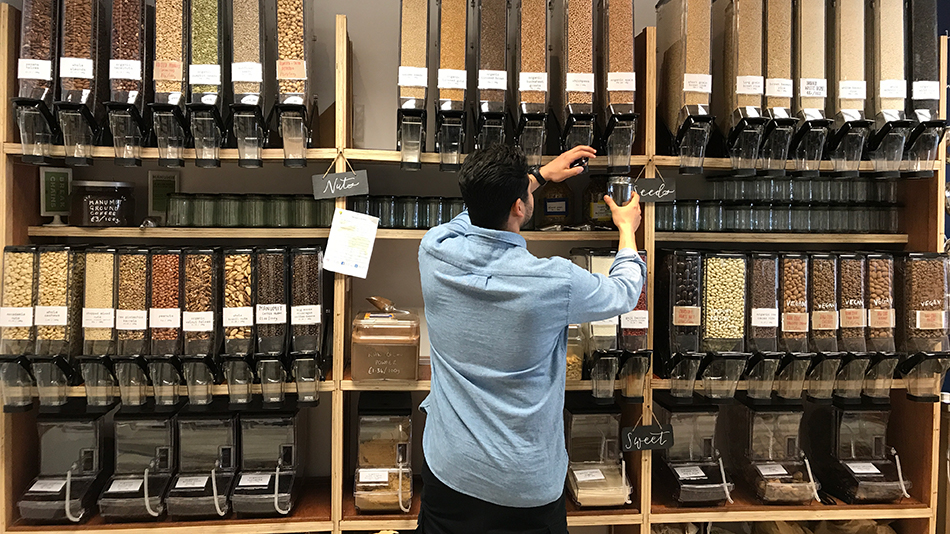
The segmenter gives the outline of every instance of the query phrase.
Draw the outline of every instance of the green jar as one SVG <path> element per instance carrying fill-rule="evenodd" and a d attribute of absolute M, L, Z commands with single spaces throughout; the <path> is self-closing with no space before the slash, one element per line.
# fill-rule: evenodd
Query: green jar
<path fill-rule="evenodd" d="M 284 228 L 292 226 L 292 215 L 293 197 L 285 195 L 275 195 L 268 198 L 265 207 L 266 226 L 271 227 Z"/>
<path fill-rule="evenodd" d="M 260 195 L 249 195 L 244 198 L 243 207 L 243 218 L 245 227 L 265 227 L 265 206 L 267 201 L 267 197 Z"/>
<path fill-rule="evenodd" d="M 293 200 L 293 227 L 310 228 L 317 226 L 317 212 L 318 206 L 317 202 L 312 195 L 296 195 Z"/>

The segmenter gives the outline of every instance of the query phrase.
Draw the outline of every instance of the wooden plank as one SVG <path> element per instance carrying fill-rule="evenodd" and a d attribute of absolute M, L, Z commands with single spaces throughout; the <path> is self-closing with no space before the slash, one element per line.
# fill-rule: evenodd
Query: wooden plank
<path fill-rule="evenodd" d="M 344 155 L 352 162 L 375 163 L 399 163 L 401 159 L 400 151 L 390 150 L 376 150 L 348 148 L 344 151 Z M 438 164 L 441 156 L 437 153 L 422 153 L 421 160 L 422 164 Z M 631 156 L 631 165 L 635 167 L 641 167 L 647 165 L 649 159 L 646 155 Z M 590 163 L 590 168 L 605 168 L 607 164 L 606 157 L 594 159 Z M 544 156 L 541 164 L 545 164 L 553 160 L 556 156 Z M 462 156 L 463 160 L 468 155 L 464 154 Z"/>
<path fill-rule="evenodd" d="M 59 227 L 31 226 L 28 230 L 29 237 L 60 238 L 75 238 L 92 240 L 103 239 L 137 239 L 141 240 L 162 239 L 182 240 L 187 239 L 270 239 L 278 240 L 301 239 L 326 239 L 329 235 L 329 228 L 212 228 L 178 227 L 141 228 L 135 227 L 109 228 L 88 228 L 69 226 Z"/>
<path fill-rule="evenodd" d="M 892 409 L 888 425 L 888 445 L 893 446 L 900 456 L 904 476 L 914 484 L 908 492 L 917 500 L 932 507 L 936 507 L 938 486 L 935 466 L 939 465 L 939 431 L 940 403 L 919 403 L 908 400 L 904 391 L 892 391 L 891 400 Z"/>
<path fill-rule="evenodd" d="M 799 233 L 772 233 L 768 232 L 756 233 L 689 232 L 656 232 L 656 242 L 680 242 L 687 243 L 691 242 L 714 243 L 759 243 L 788 244 L 838 244 L 842 245 L 855 244 L 904 244 L 909 242 L 909 236 L 905 234 L 821 234 Z"/>
<path fill-rule="evenodd" d="M 0 84 L 0 102 L 3 102 L 3 109 L 0 113 L 0 144 L 4 146 L 8 143 L 15 143 L 17 126 L 10 101 L 17 93 L 15 74 L 19 52 L 19 27 L 20 11 L 5 3 L 0 10 L 0 60 L 0 72 L 9 73 L 7 80 Z"/>
<path fill-rule="evenodd" d="M 732 163 L 729 158 L 705 158 L 703 164 L 703 168 L 709 170 L 732 170 Z M 668 156 L 656 155 L 652 160 L 655 165 L 661 167 L 679 167 L 681 159 L 677 156 Z M 858 170 L 870 172 L 874 170 L 872 161 L 862 161 Z M 820 171 L 830 171 L 834 170 L 833 165 L 831 161 L 821 161 Z M 786 170 L 795 170 L 795 165 L 794 161 L 790 159 L 787 163 Z M 937 170 L 940 160 L 934 162 L 934 169 Z"/>
<path fill-rule="evenodd" d="M 332 148 L 316 148 L 307 150 L 307 160 L 332 160 L 336 154 L 336 150 Z M 283 149 L 262 149 L 262 159 L 268 161 L 283 161 L 284 157 Z M 110 147 L 93 147 L 93 157 L 97 159 L 114 159 L 114 149 Z M 219 149 L 219 156 L 222 161 L 238 161 L 238 149 Z M 22 146 L 17 142 L 3 145 L 3 152 L 8 155 L 22 155 Z M 158 148 L 142 148 L 142 157 L 143 161 L 158 160 Z M 63 146 L 51 146 L 51 157 L 65 157 L 65 152 Z M 193 161 L 195 157 L 195 149 L 185 149 L 183 158 L 187 161 Z"/>
<path fill-rule="evenodd" d="M 671 386 L 671 380 L 667 379 L 662 379 L 654 376 L 651 381 L 651 385 L 653 390 L 669 390 Z M 906 384 L 903 379 L 895 379 L 892 383 L 891 390 L 906 390 Z M 742 391 L 747 390 L 748 381 L 744 380 L 740 380 L 737 387 L 737 391 Z M 703 391 L 704 389 L 701 380 L 697 380 L 695 386 L 695 391 Z"/>
<path fill-rule="evenodd" d="M 656 53 L 656 27 L 646 27 L 644 31 L 645 35 L 644 51 L 645 55 L 645 72 L 644 79 L 645 89 L 644 93 L 646 97 L 646 109 L 643 116 L 646 133 L 646 154 L 652 158 L 656 153 L 656 143 L 657 97 L 657 87 L 656 78 L 657 74 Z"/>

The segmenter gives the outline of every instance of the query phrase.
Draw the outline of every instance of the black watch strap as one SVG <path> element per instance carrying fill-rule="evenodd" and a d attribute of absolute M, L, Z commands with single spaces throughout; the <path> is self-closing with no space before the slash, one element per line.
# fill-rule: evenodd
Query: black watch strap
<path fill-rule="evenodd" d="M 541 174 L 539 169 L 534 169 L 530 172 L 536 179 L 539 185 L 538 186 L 539 188 L 543 186 L 547 183 L 547 181 Z"/>

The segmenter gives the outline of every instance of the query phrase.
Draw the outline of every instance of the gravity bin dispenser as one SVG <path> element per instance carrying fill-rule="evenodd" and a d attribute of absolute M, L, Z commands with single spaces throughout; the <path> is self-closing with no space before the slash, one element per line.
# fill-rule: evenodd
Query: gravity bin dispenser
<path fill-rule="evenodd" d="M 86 412 L 84 402 L 71 403 L 71 408 L 56 414 L 40 414 L 37 418 L 40 464 L 39 473 L 17 503 L 20 515 L 25 520 L 35 523 L 79 523 L 93 513 L 100 489 L 111 471 L 111 440 L 105 439 L 104 418 L 101 414 L 90 414 Z"/>
<path fill-rule="evenodd" d="M 413 0 L 401 0 L 400 58 L 398 81 L 399 91 L 397 116 L 396 147 L 401 153 L 401 170 L 421 170 L 421 155 L 425 148 L 426 142 L 428 67 L 429 10 L 426 3 Z"/>
<path fill-rule="evenodd" d="M 794 93 L 794 81 L 792 77 L 792 44 L 793 30 L 792 25 L 793 7 L 791 2 L 778 2 L 768 1 L 763 3 L 764 29 L 762 54 L 769 59 L 764 64 L 762 75 L 765 79 L 765 93 L 763 103 L 763 115 L 769 120 L 766 124 L 759 153 L 759 176 L 773 178 L 785 176 L 791 141 L 798 123 L 792 111 L 792 100 Z"/>
<path fill-rule="evenodd" d="M 596 402 L 588 395 L 581 393 L 573 393 L 567 396 L 565 403 L 565 429 L 569 459 L 568 488 L 573 499 L 579 506 L 621 506 L 630 503 L 631 486 L 627 476 L 620 443 L 621 413 L 619 406 L 614 403 L 605 405 Z"/>
<path fill-rule="evenodd" d="M 247 12 L 244 17 L 232 17 L 232 54 L 231 77 L 233 100 L 230 105 L 229 130 L 229 146 L 236 146 L 238 154 L 238 166 L 244 168 L 257 168 L 263 165 L 262 151 L 268 138 L 268 126 L 264 116 L 264 80 L 263 76 L 264 50 L 264 24 L 261 24 L 265 12 L 263 2 L 249 0 L 239 4 L 236 8 Z"/>
<path fill-rule="evenodd" d="M 195 0 L 190 3 L 192 15 L 188 80 L 190 87 L 190 99 L 186 105 L 188 119 L 193 138 L 196 166 L 203 168 L 220 167 L 219 149 L 223 146 L 226 130 L 221 110 L 223 96 L 222 67 L 224 55 L 223 39 L 224 3 L 220 0 Z M 211 17 L 202 19 L 197 16 L 199 12 L 206 15 L 210 13 Z"/>
<path fill-rule="evenodd" d="M 147 40 L 146 29 L 150 27 L 147 23 L 147 9 L 145 0 L 131 0 L 113 3 L 109 72 L 110 84 L 110 99 L 105 104 L 108 114 L 108 127 L 103 130 L 103 144 L 111 143 L 114 148 L 115 165 L 130 167 L 141 165 L 141 151 L 143 143 L 147 142 L 150 128 L 144 114 L 146 95 L 143 72 L 148 65 L 145 61 Z"/>
<path fill-rule="evenodd" d="M 866 119 L 865 108 L 867 97 L 867 82 L 865 67 L 865 0 L 836 0 L 828 3 L 828 34 L 831 40 L 829 44 L 830 99 L 828 110 L 834 121 L 827 148 L 834 170 L 831 176 L 837 178 L 856 178 L 873 122 Z"/>
<path fill-rule="evenodd" d="M 611 0 L 604 11 L 605 54 L 604 61 L 607 69 L 600 69 L 601 73 L 606 71 L 606 79 L 597 80 L 605 95 L 605 124 L 603 134 L 603 145 L 606 149 L 608 174 L 625 174 L 631 172 L 630 157 L 636 135 L 639 115 L 635 111 L 635 101 L 636 81 L 634 59 L 633 14 L 633 0 Z"/>
<path fill-rule="evenodd" d="M 299 451 L 297 433 L 297 410 L 292 401 L 275 410 L 258 409 L 240 414 L 241 444 L 241 474 L 232 494 L 232 505 L 238 516 L 281 516 L 289 514 L 293 508 L 298 494 L 300 479 L 297 475 L 299 467 Z"/>
<path fill-rule="evenodd" d="M 581 145 L 592 146 L 594 141 L 594 126 L 596 117 L 593 106 L 595 82 L 593 59 L 593 14 L 594 8 L 592 0 L 569 0 L 564 2 L 564 15 L 563 42 L 565 46 L 566 63 L 563 99 L 562 129 L 560 143 L 562 152 Z M 587 159 L 572 162 L 572 166 L 587 166 Z"/>
<path fill-rule="evenodd" d="M 285 167 L 298 168 L 306 167 L 306 152 L 310 145 L 311 137 L 311 128 L 308 107 L 310 100 L 310 91 L 307 73 L 309 53 L 307 43 L 308 27 L 305 16 L 307 0 L 299 0 L 299 10 L 278 11 L 277 38 L 278 57 L 277 66 L 277 77 L 278 95 L 273 115 L 276 115 L 278 132 L 282 141 Z M 310 109 L 315 114 L 317 109 Z"/>
<path fill-rule="evenodd" d="M 24 0 L 23 5 L 20 41 L 21 45 L 17 68 L 18 92 L 13 101 L 19 131 L 24 163 L 50 164 L 50 146 L 61 137 L 59 125 L 51 112 L 57 63 L 55 59 L 59 37 L 57 33 L 59 14 L 58 3 L 33 0 Z"/>
<path fill-rule="evenodd" d="M 906 150 L 902 173 L 906 178 L 933 178 L 933 160 L 937 158 L 937 151 L 947 128 L 945 117 L 941 117 L 939 103 L 943 90 L 938 80 L 941 66 L 938 31 L 939 20 L 932 15 L 938 0 L 910 0 L 906 5 L 906 31 L 911 38 L 905 46 L 905 58 L 909 92 L 906 96 L 907 117 L 915 123 L 905 146 Z"/>
<path fill-rule="evenodd" d="M 507 92 L 508 87 L 507 70 L 508 1 L 479 0 L 478 63 L 478 78 L 477 107 L 475 141 L 476 148 L 480 148 L 493 144 L 502 144 L 506 142 L 508 133 Z"/>
<path fill-rule="evenodd" d="M 387 512 L 410 512 L 413 492 L 412 483 L 411 445 L 412 441 L 412 399 L 408 392 L 364 392 L 359 394 L 358 415 L 358 459 L 355 473 L 354 502 L 356 509 L 362 513 Z"/>
<path fill-rule="evenodd" d="M 191 134 L 188 123 L 185 118 L 184 105 L 188 101 L 187 66 L 190 37 L 188 30 L 188 13 L 179 5 L 166 1 L 158 1 L 156 5 L 156 20 L 167 21 L 156 28 L 156 32 L 171 34 L 168 39 L 155 39 L 153 57 L 156 58 L 153 71 L 154 87 L 154 101 L 149 104 L 154 142 L 158 149 L 158 166 L 175 168 L 184 166 L 184 150 L 191 142 Z"/>
<path fill-rule="evenodd" d="M 467 0 L 439 0 L 439 40 L 440 60 L 438 74 L 438 86 L 439 98 L 436 104 L 436 130 L 435 147 L 440 156 L 440 171 L 455 172 L 460 170 L 462 155 L 465 148 L 467 120 L 466 105 L 467 72 L 465 62 L 467 45 L 465 28 L 467 28 Z"/>
<path fill-rule="evenodd" d="M 519 74 L 515 116 L 516 123 L 515 134 L 515 142 L 525 153 L 528 165 L 535 168 L 540 167 L 545 145 L 548 123 L 549 72 L 548 39 L 547 27 L 552 14 L 546 0 L 520 0 L 520 9 L 516 10 L 518 17 L 516 68 Z"/>
<path fill-rule="evenodd" d="M 795 175 L 804 178 L 817 178 L 832 122 L 825 113 L 829 82 L 826 71 L 826 7 L 824 2 L 798 2 L 793 5 L 793 46 L 792 61 L 793 111 L 798 122 L 789 150 L 789 157 L 795 161 Z"/>

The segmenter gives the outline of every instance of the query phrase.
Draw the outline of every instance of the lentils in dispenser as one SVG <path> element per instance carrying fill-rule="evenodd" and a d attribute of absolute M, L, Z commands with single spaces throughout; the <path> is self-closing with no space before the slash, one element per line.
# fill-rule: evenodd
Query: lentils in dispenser
<path fill-rule="evenodd" d="M 777 254 L 756 253 L 751 255 L 748 268 L 749 319 L 747 332 L 748 336 L 748 350 L 752 351 L 767 352 L 775 351 L 779 348 L 777 343 L 779 320 L 779 264 Z"/>
<path fill-rule="evenodd" d="M 896 352 L 894 328 L 896 323 L 894 290 L 895 286 L 894 273 L 894 257 L 888 254 L 869 254 L 867 261 L 867 280 L 866 285 L 868 293 L 868 330 L 867 345 L 869 351 L 882 352 Z"/>
<path fill-rule="evenodd" d="M 478 128 L 476 142 L 477 147 L 483 147 L 493 143 L 504 143 L 506 138 L 507 87 L 508 5 L 507 0 L 479 0 L 478 61 Z"/>
<path fill-rule="evenodd" d="M 148 343 L 148 284 L 149 280 L 148 259 L 148 249 L 134 248 L 118 250 L 118 277 L 116 321 L 117 335 L 117 355 L 128 356 L 147 355 L 150 350 Z"/>
<path fill-rule="evenodd" d="M 84 269 L 84 257 L 81 251 L 70 246 L 39 246 L 37 258 L 37 278 L 36 303 L 34 321 L 36 325 L 36 342 L 34 354 L 38 356 L 76 356 L 81 349 L 81 323 Z"/>
<path fill-rule="evenodd" d="M 703 260 L 703 349 L 708 351 L 725 352 L 742 352 L 744 348 L 745 334 L 746 299 L 746 259 L 744 255 L 736 254 L 707 254 Z"/>
<path fill-rule="evenodd" d="M 35 247 L 6 246 L 3 255 L 3 282 L 2 303 L 0 303 L 0 344 L 2 344 L 2 355 L 23 355 L 29 353 L 35 340 L 34 319 L 35 281 L 36 251 Z"/>
<path fill-rule="evenodd" d="M 289 321 L 287 306 L 287 250 L 283 248 L 268 248 L 258 250 L 255 258 L 257 275 L 256 292 L 255 320 L 257 331 L 259 353 L 278 354 L 283 353 Z"/>
<path fill-rule="evenodd" d="M 839 319 L 837 309 L 837 268 L 835 256 L 826 254 L 813 254 L 809 259 L 809 294 L 808 298 L 810 314 L 810 336 L 813 349 L 818 352 L 826 352 L 837 351 L 837 336 L 839 325 Z"/>
<path fill-rule="evenodd" d="M 868 142 L 868 151 L 878 177 L 897 178 L 903 162 L 906 141 L 913 124 L 907 120 L 904 112 L 907 93 L 907 84 L 905 76 L 904 0 L 867 0 L 867 29 L 869 33 L 867 47 L 868 89 L 869 97 L 866 103 L 866 114 L 868 119 L 874 121 L 873 133 Z"/>
<path fill-rule="evenodd" d="M 159 166 L 180 167 L 184 165 L 183 156 L 187 127 L 184 116 L 183 107 L 187 99 L 187 72 L 185 64 L 189 48 L 189 34 L 187 30 L 189 7 L 188 0 L 155 0 L 155 22 L 154 63 L 153 75 L 154 83 L 154 103 L 150 106 L 154 131 L 159 152 Z"/>
<path fill-rule="evenodd" d="M 840 330 L 839 334 L 840 350 L 854 352 L 865 352 L 867 348 L 866 337 L 868 312 L 866 304 L 867 300 L 866 275 L 867 264 L 864 256 L 857 254 L 843 254 L 838 257 L 838 301 Z"/>
<path fill-rule="evenodd" d="M 421 169 L 421 152 L 425 150 L 425 139 L 428 75 L 427 64 L 429 18 L 428 7 L 428 0 L 401 0 L 400 36 L 400 62 L 398 78 L 399 94 L 397 121 L 397 149 L 401 150 L 401 168 L 415 170 Z"/>
<path fill-rule="evenodd" d="M 466 51 L 467 5 L 466 0 L 439 0 L 439 45 L 440 59 L 438 75 L 439 97 L 436 122 L 437 127 L 436 146 L 441 155 L 441 170 L 458 170 L 461 163 L 461 154 L 465 141 L 465 102 L 467 79 L 465 68 Z"/>
<path fill-rule="evenodd" d="M 190 62 L 188 75 L 191 97 L 187 105 L 196 154 L 196 164 L 200 167 L 216 167 L 220 165 L 218 150 L 222 143 L 222 137 L 225 127 L 220 110 L 223 85 L 222 65 L 223 61 L 223 41 L 221 37 L 222 5 L 221 0 L 190 0 L 191 18 Z"/>
<path fill-rule="evenodd" d="M 235 104 L 257 105 L 261 103 L 263 88 L 263 65 L 264 51 L 262 46 L 263 36 L 261 25 L 264 14 L 260 0 L 232 0 L 232 14 L 231 29 L 233 38 L 231 80 Z M 279 36 L 281 28 L 277 29 Z"/>
<path fill-rule="evenodd" d="M 780 335 L 781 347 L 788 352 L 807 352 L 808 348 L 809 317 L 808 312 L 808 290 L 809 284 L 807 256 L 800 254 L 783 254 L 780 259 L 779 279 L 779 304 L 781 316 L 781 324 Z"/>
<path fill-rule="evenodd" d="M 190 355 L 213 354 L 217 342 L 218 306 L 218 272 L 217 253 L 212 249 L 190 249 L 185 251 L 183 264 L 183 301 L 182 326 L 184 338 L 184 354 Z"/>
<path fill-rule="evenodd" d="M 229 249 L 224 251 L 223 296 L 222 322 L 224 329 L 224 354 L 245 355 L 253 353 L 255 345 L 254 324 L 254 295 L 253 291 L 254 257 L 254 250 L 248 249 Z"/>
<path fill-rule="evenodd" d="M 358 447 L 354 491 L 354 502 L 356 509 L 362 512 L 399 511 L 409 513 L 412 500 L 411 437 L 412 425 L 411 417 L 412 405 L 410 394 L 406 392 L 361 392 L 358 407 Z"/>
<path fill-rule="evenodd" d="M 899 290 L 898 300 L 902 304 L 897 308 L 900 340 L 899 348 L 906 353 L 947 351 L 948 346 L 947 331 L 947 257 L 939 254 L 925 253 L 912 253 L 903 259 L 901 272 L 902 282 L 897 286 Z"/>
<path fill-rule="evenodd" d="M 762 51 L 764 59 L 764 75 L 765 79 L 763 115 L 769 119 L 760 153 L 761 166 L 765 176 L 784 176 L 792 137 L 798 122 L 792 114 L 792 99 L 794 92 L 794 83 L 792 79 L 792 53 L 793 31 L 792 2 L 785 0 L 763 0 L 764 28 Z"/>
<path fill-rule="evenodd" d="M 149 322 L 151 345 L 151 356 L 181 355 L 181 337 L 182 317 L 181 313 L 182 297 L 181 293 L 182 253 L 181 249 L 153 249 L 150 254 L 149 262 L 150 276 L 150 299 Z"/>
<path fill-rule="evenodd" d="M 59 3 L 51 0 L 23 0 L 22 7 L 20 49 L 17 67 L 18 89 L 17 98 L 14 102 L 24 162 L 37 164 L 49 162 L 50 146 L 59 127 L 50 114 L 54 94 L 53 77 L 56 71 L 54 58 L 58 45 L 57 25 L 59 14 Z"/>
<path fill-rule="evenodd" d="M 83 354 L 93 356 L 114 354 L 115 346 L 116 249 L 107 247 L 97 247 L 86 251 L 85 266 L 84 295 L 82 321 L 84 341 Z"/>
<path fill-rule="evenodd" d="M 634 49 L 634 11 L 633 0 L 604 0 L 604 8 L 606 80 L 598 78 L 599 92 L 606 91 L 606 128 L 604 134 L 608 160 L 608 172 L 630 172 L 629 158 L 637 127 L 637 115 L 634 108 L 636 84 Z"/>
<path fill-rule="evenodd" d="M 291 303 L 292 351 L 311 354 L 320 352 L 322 344 L 322 251 L 318 248 L 300 248 L 292 250 L 291 277 Z"/>

